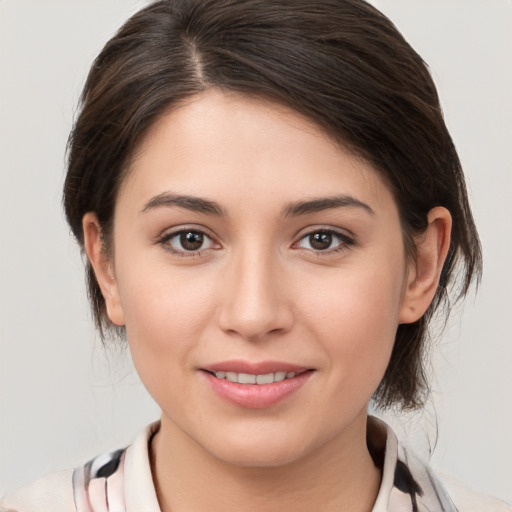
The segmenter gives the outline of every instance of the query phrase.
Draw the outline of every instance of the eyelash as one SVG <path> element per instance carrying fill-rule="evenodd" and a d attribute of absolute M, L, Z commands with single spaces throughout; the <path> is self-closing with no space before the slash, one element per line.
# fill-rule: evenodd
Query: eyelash
<path fill-rule="evenodd" d="M 165 250 L 179 257 L 195 257 L 206 251 L 220 247 L 209 235 L 202 230 L 190 228 L 191 229 L 182 229 L 166 234 L 156 241 L 163 246 Z M 292 244 L 292 248 L 299 250 L 306 250 L 317 256 L 323 256 L 335 254 L 345 251 L 356 242 L 353 238 L 342 232 L 328 228 L 319 228 L 303 234 L 298 241 Z M 206 240 L 210 241 L 209 247 L 196 250 L 176 249 L 171 245 L 171 240 L 177 237 L 181 237 L 187 234 L 192 234 L 202 236 L 202 243 Z M 324 250 L 320 249 L 297 247 L 300 242 L 308 239 L 308 238 L 318 234 L 331 236 L 339 242 L 335 248 L 328 248 Z M 311 242 L 308 244 L 311 246 Z"/>
<path fill-rule="evenodd" d="M 163 235 L 159 240 L 158 238 L 157 243 L 163 246 L 165 250 L 178 257 L 194 257 L 199 255 L 204 251 L 212 249 L 215 245 L 220 246 L 206 233 L 200 229 L 188 228 L 190 229 L 182 229 Z M 205 240 L 210 240 L 210 247 L 195 250 L 185 250 L 187 249 L 179 250 L 175 249 L 171 244 L 171 240 L 177 237 L 180 237 L 187 234 L 200 235 L 203 239 L 203 244 Z"/>
<path fill-rule="evenodd" d="M 317 228 L 302 235 L 298 241 L 294 243 L 292 247 L 295 247 L 299 250 L 302 249 L 309 251 L 313 254 L 318 257 L 331 255 L 346 251 L 351 246 L 355 244 L 355 240 L 343 232 L 330 228 Z M 329 248 L 324 250 L 311 248 L 312 249 L 306 248 L 296 247 L 301 242 L 317 234 L 328 235 L 338 240 L 338 245 L 333 248 Z"/>

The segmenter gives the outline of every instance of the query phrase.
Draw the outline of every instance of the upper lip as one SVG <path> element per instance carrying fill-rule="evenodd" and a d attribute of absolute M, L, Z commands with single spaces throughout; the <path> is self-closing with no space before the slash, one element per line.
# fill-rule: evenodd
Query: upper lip
<path fill-rule="evenodd" d="M 312 368 L 285 362 L 273 361 L 250 362 L 241 360 L 229 360 L 208 365 L 200 368 L 203 370 L 214 373 L 220 371 L 242 373 L 256 375 L 261 375 L 278 372 L 289 372 L 300 373 L 308 370 Z"/>

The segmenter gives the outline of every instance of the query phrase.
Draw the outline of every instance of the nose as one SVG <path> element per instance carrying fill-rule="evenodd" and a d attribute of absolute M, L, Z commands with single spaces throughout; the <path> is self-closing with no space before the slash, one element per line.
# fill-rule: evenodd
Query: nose
<path fill-rule="evenodd" d="M 260 340 L 272 334 L 276 335 L 288 332 L 293 325 L 294 317 L 290 299 L 288 295 L 283 274 L 280 270 L 276 257 L 271 254 L 267 255 L 258 250 L 258 253 L 242 254 L 232 260 L 224 277 L 222 297 L 219 319 L 220 328 L 230 334 L 252 341 Z"/>

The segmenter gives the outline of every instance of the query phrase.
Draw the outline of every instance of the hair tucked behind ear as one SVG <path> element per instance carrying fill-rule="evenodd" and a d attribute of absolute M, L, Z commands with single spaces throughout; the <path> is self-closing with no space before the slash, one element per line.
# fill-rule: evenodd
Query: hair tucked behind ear
<path fill-rule="evenodd" d="M 68 172 L 64 189 L 64 205 L 69 225 L 83 248 L 82 217 L 88 211 L 96 212 L 106 238 L 110 241 L 116 195 L 129 166 L 129 162 L 150 126 L 164 113 L 184 99 L 211 88 L 235 91 L 284 104 L 314 121 L 333 138 L 374 165 L 394 194 L 400 213 L 407 253 L 414 259 L 414 238 L 426 228 L 428 211 L 435 206 L 446 206 L 453 218 L 452 242 L 436 296 L 425 316 L 414 324 L 399 326 L 389 366 L 375 397 L 382 408 L 398 403 L 406 409 L 420 406 L 427 390 L 423 359 L 428 324 L 435 311 L 446 303 L 449 288 L 455 289 L 455 299 L 465 296 L 473 279 L 481 273 L 481 254 L 479 240 L 469 206 L 461 165 L 443 119 L 436 90 L 425 64 L 386 17 L 362 0 L 170 0 L 154 2 L 133 16 L 107 44 L 93 64 L 82 94 L 80 112 L 68 144 Z M 97 326 L 103 334 L 110 328 L 103 300 L 90 265 L 87 269 L 89 294 Z"/>

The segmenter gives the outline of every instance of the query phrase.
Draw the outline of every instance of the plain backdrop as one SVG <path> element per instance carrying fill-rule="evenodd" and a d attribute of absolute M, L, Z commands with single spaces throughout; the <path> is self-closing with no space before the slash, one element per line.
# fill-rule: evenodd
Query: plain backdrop
<path fill-rule="evenodd" d="M 82 260 L 66 228 L 59 202 L 64 173 L 64 149 L 80 90 L 92 59 L 123 20 L 146 2 L 129 0 L 0 0 L 0 494 L 50 471 L 78 465 L 100 452 L 128 444 L 141 427 L 158 417 L 158 411 L 140 383 L 125 353 L 115 349 L 104 350 L 92 327 L 84 290 Z M 467 175 L 471 200 L 484 247 L 485 273 L 478 295 L 468 300 L 463 313 L 456 312 L 433 354 L 433 396 L 424 413 L 400 419 L 398 433 L 422 452 L 435 445 L 433 462 L 473 488 L 512 501 L 512 264 L 512 2 L 508 0 L 374 0 L 375 4 L 389 16 L 430 66 L 439 89 L 445 114 Z M 387 417 L 396 426 L 397 418 Z"/>

